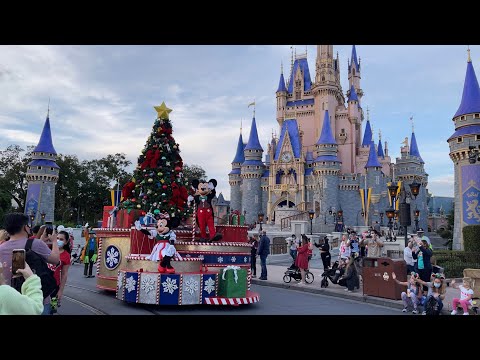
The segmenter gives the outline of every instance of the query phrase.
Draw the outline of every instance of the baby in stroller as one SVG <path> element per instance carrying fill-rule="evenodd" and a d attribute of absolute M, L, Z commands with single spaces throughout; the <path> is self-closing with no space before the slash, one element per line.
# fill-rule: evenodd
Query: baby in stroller
<path fill-rule="evenodd" d="M 71 256 L 71 265 L 75 264 L 76 263 L 80 264 L 81 262 L 81 255 L 83 248 L 79 243 L 76 248 L 72 251 Z"/>
<path fill-rule="evenodd" d="M 330 280 L 333 284 L 337 284 L 339 279 L 345 272 L 346 262 L 341 259 L 336 261 L 335 262 L 331 268 L 325 270 L 322 274 L 321 287 L 324 288 L 328 287 L 328 280 Z"/>

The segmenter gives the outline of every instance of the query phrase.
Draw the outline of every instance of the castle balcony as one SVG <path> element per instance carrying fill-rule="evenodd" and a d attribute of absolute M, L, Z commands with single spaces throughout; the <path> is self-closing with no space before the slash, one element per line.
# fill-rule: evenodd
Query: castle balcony
<path fill-rule="evenodd" d="M 278 184 L 274 185 L 274 191 L 290 191 L 288 192 L 298 191 L 299 187 L 297 184 Z"/>

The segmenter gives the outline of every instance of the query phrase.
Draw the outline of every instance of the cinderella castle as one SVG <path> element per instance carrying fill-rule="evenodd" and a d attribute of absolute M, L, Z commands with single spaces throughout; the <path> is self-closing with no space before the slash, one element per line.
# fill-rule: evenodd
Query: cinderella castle
<path fill-rule="evenodd" d="M 349 87 L 345 94 L 342 89 L 340 78 L 341 71 L 338 53 L 335 58 L 333 45 L 317 45 L 315 75 L 312 80 L 306 54 L 292 56 L 291 70 L 286 83 L 282 69 L 276 96 L 276 117 L 279 128 L 279 137 L 273 136 L 265 148 L 259 143 L 255 115 L 252 120 L 249 137 L 245 144 L 241 133 L 229 176 L 231 190 L 230 209 L 246 213 L 246 223 L 258 222 L 258 214 L 262 213 L 269 223 L 280 224 L 282 219 L 307 214 L 314 211 L 314 231 L 324 229 L 320 226 L 339 222 L 347 226 L 379 224 L 387 225 L 387 218 L 383 219 L 386 209 L 392 206 L 387 186 L 392 182 L 399 185 L 397 195 L 407 194 L 406 201 L 410 203 L 412 225 L 407 231 L 414 231 L 413 220 L 417 209 L 418 227 L 427 228 L 427 188 L 428 178 L 413 129 L 410 138 L 406 137 L 401 148 L 401 156 L 393 163 L 389 155 L 387 142 L 382 143 L 381 134 L 375 143 L 368 111 L 366 118 L 362 106 L 363 90 L 361 84 L 361 65 L 354 45 L 347 68 Z M 415 181 L 421 184 L 420 192 L 416 198 L 410 194 L 410 184 Z M 395 203 L 398 210 L 399 201 Z"/>

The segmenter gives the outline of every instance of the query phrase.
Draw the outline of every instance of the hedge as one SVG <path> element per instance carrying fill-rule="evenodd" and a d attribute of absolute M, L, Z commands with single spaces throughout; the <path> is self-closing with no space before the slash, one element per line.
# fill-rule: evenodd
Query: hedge
<path fill-rule="evenodd" d="M 468 225 L 463 228 L 464 249 L 465 251 L 480 252 L 480 225 Z"/>
<path fill-rule="evenodd" d="M 471 268 L 480 269 L 480 252 L 452 251 L 439 251 L 437 250 L 433 252 L 432 263 L 433 263 L 444 268 L 445 275 L 447 278 L 456 277 L 463 277 L 463 270 L 466 268 Z"/>

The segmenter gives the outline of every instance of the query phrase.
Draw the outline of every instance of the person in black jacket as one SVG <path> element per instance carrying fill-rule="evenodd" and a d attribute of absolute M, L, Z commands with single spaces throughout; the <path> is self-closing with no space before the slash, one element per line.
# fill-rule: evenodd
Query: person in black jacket
<path fill-rule="evenodd" d="M 412 252 L 413 259 L 416 259 L 415 268 L 416 271 L 419 275 L 420 279 L 424 282 L 429 282 L 431 277 L 432 271 L 431 257 L 433 253 L 429 246 L 428 242 L 426 240 L 418 241 L 418 249 L 414 252 Z M 424 285 L 423 291 L 427 291 L 427 287 Z"/>
<path fill-rule="evenodd" d="M 328 238 L 326 235 L 324 238 L 323 244 L 319 244 L 315 243 L 313 244 L 319 249 L 323 265 L 323 267 L 325 271 L 329 269 L 331 265 L 331 255 L 329 251 L 330 247 L 328 243 Z"/>
<path fill-rule="evenodd" d="M 261 275 L 259 279 L 262 280 L 267 280 L 267 272 L 266 259 L 270 252 L 270 240 L 267 236 L 265 231 L 263 231 L 260 240 L 257 253 L 260 257 L 261 263 Z"/>
<path fill-rule="evenodd" d="M 338 284 L 342 286 L 346 286 L 347 287 L 346 291 L 351 292 L 356 288 L 358 289 L 359 287 L 359 277 L 356 268 L 354 264 L 354 258 L 355 257 L 351 256 L 347 265 L 345 272 L 345 274 L 339 279 Z"/>

